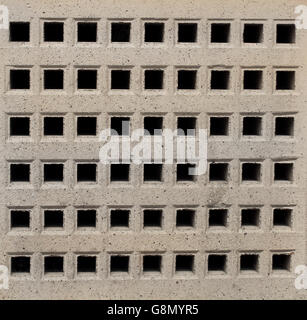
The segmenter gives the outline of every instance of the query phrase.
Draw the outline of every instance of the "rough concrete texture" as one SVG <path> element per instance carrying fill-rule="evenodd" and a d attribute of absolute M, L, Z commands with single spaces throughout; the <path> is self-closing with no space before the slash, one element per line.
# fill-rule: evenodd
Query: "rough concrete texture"
<path fill-rule="evenodd" d="M 274 299 L 279 298 L 306 299 L 306 290 L 297 290 L 294 285 L 296 265 L 306 265 L 306 107 L 307 103 L 306 58 L 307 41 L 306 30 L 295 30 L 295 40 L 288 43 L 276 43 L 277 24 L 294 24 L 296 5 L 307 5 L 306 0 L 259 0 L 255 1 L 225 0 L 164 1 L 114 0 L 59 1 L 35 0 L 4 0 L 0 3 L 8 7 L 10 21 L 30 21 L 30 42 L 9 41 L 9 30 L 0 30 L 1 56 L 0 88 L 1 92 L 1 167 L 0 264 L 8 266 L 10 275 L 8 290 L 0 290 L 0 299 Z M 110 118 L 116 115 L 130 117 L 132 129 L 143 127 L 143 117 L 147 115 L 162 116 L 164 128 L 175 129 L 177 116 L 192 116 L 197 118 L 197 128 L 207 128 L 211 126 L 227 135 L 209 135 L 209 164 L 214 161 L 228 163 L 227 181 L 209 180 L 209 172 L 196 178 L 194 182 L 176 183 L 176 165 L 164 165 L 162 183 L 143 183 L 142 166 L 132 165 L 129 183 L 110 183 L 109 167 L 98 163 L 99 142 L 95 137 L 77 136 L 77 116 L 97 116 L 97 132 L 109 126 Z M 130 90 L 110 90 L 110 69 L 131 69 Z M 64 69 L 63 90 L 44 90 L 43 73 L 46 68 Z M 77 43 L 77 23 L 81 21 L 97 22 L 97 41 L 92 43 Z M 164 70 L 164 86 L 162 90 L 144 91 L 144 72 L 146 68 Z M 162 22 L 166 26 L 162 43 L 144 43 L 144 22 Z M 81 68 L 97 70 L 97 90 L 77 90 L 77 71 Z M 111 43 L 111 22 L 131 22 L 130 43 Z M 97 163 L 97 183 L 77 183 L 77 164 L 81 162 Z M 44 22 L 64 22 L 64 42 L 44 42 Z M 177 69 L 197 70 L 196 90 L 177 90 Z M 197 23 L 196 43 L 177 43 L 178 25 L 181 21 Z M 43 181 L 44 163 L 64 163 L 64 177 L 61 183 Z M 12 89 L 11 69 L 30 69 L 30 90 Z M 30 163 L 30 182 L 11 182 L 9 166 L 13 163 Z M 12 116 L 30 117 L 30 134 L 26 136 L 11 136 L 10 120 Z M 58 116 L 64 119 L 62 136 L 43 135 L 45 116 Z M 211 43 L 211 23 L 230 23 L 230 33 L 226 43 Z M 212 70 L 230 70 L 228 90 L 212 90 L 210 84 Z M 129 227 L 111 227 L 110 213 L 113 208 L 130 210 Z M 80 208 L 96 210 L 96 227 L 77 227 L 77 212 Z M 263 71 L 259 90 L 244 90 L 243 79 L 245 70 Z M 144 208 L 163 210 L 161 227 L 143 227 Z M 245 23 L 264 25 L 251 34 L 260 32 L 259 43 L 244 43 L 243 35 Z M 295 81 L 280 80 L 290 90 L 276 90 L 276 71 L 295 71 Z M 63 227 L 60 218 L 55 223 L 58 227 L 46 227 L 46 209 L 63 210 Z M 187 218 L 181 227 L 176 226 L 176 209 L 190 209 L 195 211 L 194 223 Z M 245 162 L 260 164 L 260 171 L 247 165 L 247 170 L 259 180 L 241 181 Z M 159 258 L 148 262 L 156 271 L 143 270 L 143 255 L 161 255 L 161 268 L 158 272 Z M 129 256 L 128 272 L 125 260 L 113 262 L 122 271 L 110 272 L 111 255 Z M 81 256 L 95 256 L 97 260 L 85 260 L 84 272 L 78 272 L 77 257 Z M 228 117 L 228 125 L 213 123 L 212 116 Z M 43 264 L 49 256 L 63 256 L 63 270 L 60 259 Z M 23 222 L 11 216 L 25 210 Z M 293 38 L 292 30 L 282 30 L 283 37 Z M 275 163 L 292 163 L 293 167 L 282 166 L 275 169 Z M 279 117 L 290 118 L 295 120 L 275 120 Z M 209 217 L 213 213 L 220 214 L 219 218 Z M 244 117 L 260 117 L 260 121 Z M 19 256 L 31 259 L 16 260 Z M 247 132 L 243 132 L 244 120 Z"/>

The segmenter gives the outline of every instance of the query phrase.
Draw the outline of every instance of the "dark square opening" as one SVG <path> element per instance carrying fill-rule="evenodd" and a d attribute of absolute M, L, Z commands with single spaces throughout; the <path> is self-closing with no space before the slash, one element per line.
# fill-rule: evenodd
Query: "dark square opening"
<path fill-rule="evenodd" d="M 30 261 L 30 257 L 22 256 L 18 256 L 20 257 L 11 257 L 11 272 L 14 273 L 30 273 L 30 267 L 31 265 Z"/>
<path fill-rule="evenodd" d="M 292 209 L 286 208 L 274 208 L 273 213 L 273 226 L 284 226 L 291 227 L 291 223 Z"/>
<path fill-rule="evenodd" d="M 230 72 L 228 71 L 222 71 L 212 70 L 211 73 L 211 89 L 216 90 L 225 90 L 229 89 Z"/>
<path fill-rule="evenodd" d="M 294 117 L 276 117 L 275 120 L 275 135 L 277 136 L 281 135 L 282 136 L 293 136 L 294 134 Z"/>
<path fill-rule="evenodd" d="M 61 256 L 48 256 L 44 258 L 44 272 L 47 273 L 55 273 L 53 272 L 62 273 L 64 270 L 64 258 Z"/>
<path fill-rule="evenodd" d="M 162 134 L 163 126 L 163 118 L 161 117 L 153 117 L 147 116 L 149 117 L 144 117 L 144 125 L 145 135 L 160 135 Z"/>
<path fill-rule="evenodd" d="M 77 135 L 85 135 L 94 136 L 96 135 L 97 127 L 97 117 L 78 117 L 77 120 Z"/>
<path fill-rule="evenodd" d="M 117 133 L 117 135 L 129 135 L 130 119 L 129 117 L 112 117 L 111 120 L 111 130 L 116 132 L 111 132 L 111 134 Z"/>
<path fill-rule="evenodd" d="M 179 23 L 178 26 L 178 42 L 188 43 L 192 43 L 197 42 L 197 23 Z"/>
<path fill-rule="evenodd" d="M 242 271 L 246 271 L 248 270 L 253 271 L 257 271 L 258 269 L 259 255 L 257 254 L 242 254 L 240 257 L 240 270 Z"/>
<path fill-rule="evenodd" d="M 162 181 L 162 164 L 157 164 L 151 163 L 149 164 L 144 164 L 144 182 L 149 181 Z"/>
<path fill-rule="evenodd" d="M 212 254 L 208 255 L 208 271 L 221 271 L 225 272 L 226 268 L 226 255 L 222 254 Z"/>
<path fill-rule="evenodd" d="M 64 71 L 60 69 L 56 70 L 44 70 L 44 89 L 50 89 L 48 90 L 59 89 L 63 89 L 64 83 Z"/>
<path fill-rule="evenodd" d="M 97 89 L 97 70 L 78 70 L 78 81 L 77 79 L 78 85 L 78 89 Z"/>
<path fill-rule="evenodd" d="M 77 36 L 78 42 L 96 42 L 97 40 L 97 23 L 95 22 L 78 22 L 77 27 Z"/>
<path fill-rule="evenodd" d="M 243 120 L 243 135 L 254 135 L 258 136 L 262 134 L 262 118 L 260 117 L 244 117 Z"/>
<path fill-rule="evenodd" d="M 195 176 L 190 172 L 190 168 L 191 170 L 195 169 L 195 164 L 185 163 L 179 164 L 177 164 L 177 168 L 176 173 L 177 181 L 195 181 Z"/>
<path fill-rule="evenodd" d="M 227 220 L 228 210 L 226 209 L 209 209 L 209 227 L 221 226 L 226 227 L 227 225 Z"/>
<path fill-rule="evenodd" d="M 258 90 L 262 89 L 262 79 L 263 75 L 262 71 L 252 70 L 245 70 L 244 73 L 244 86 L 243 88 L 247 90 Z"/>
<path fill-rule="evenodd" d="M 241 226 L 259 226 L 260 220 L 260 209 L 256 208 L 247 208 L 245 209 L 241 209 Z"/>
<path fill-rule="evenodd" d="M 210 135 L 228 135 L 229 125 L 229 117 L 210 117 Z"/>
<path fill-rule="evenodd" d="M 130 89 L 130 70 L 111 70 L 111 89 L 119 89 L 126 90 Z"/>
<path fill-rule="evenodd" d="M 44 210 L 44 227 L 47 228 L 63 228 L 64 224 L 64 214 L 63 210 Z"/>
<path fill-rule="evenodd" d="M 194 117 L 178 117 L 177 120 L 177 134 L 180 135 L 195 135 L 196 127 L 196 118 Z"/>
<path fill-rule="evenodd" d="M 14 70 L 10 70 L 10 89 L 15 90 L 15 89 L 24 90 L 30 89 L 30 70 L 25 69 L 21 69 L 17 70 L 18 69 L 12 69 Z"/>
<path fill-rule="evenodd" d="M 111 256 L 110 271 L 111 272 L 129 272 L 129 256 Z"/>
<path fill-rule="evenodd" d="M 44 135 L 56 135 L 61 136 L 63 135 L 64 125 L 63 117 L 44 117 Z"/>
<path fill-rule="evenodd" d="M 96 178 L 97 164 L 95 163 L 81 163 L 77 164 L 77 181 L 80 182 L 96 182 Z"/>
<path fill-rule="evenodd" d="M 64 165 L 62 164 L 44 164 L 44 181 L 47 182 L 62 182 L 64 178 Z"/>
<path fill-rule="evenodd" d="M 130 42 L 130 35 L 131 23 L 123 22 L 116 22 L 118 23 L 113 22 L 111 25 L 111 42 Z"/>
<path fill-rule="evenodd" d="M 230 34 L 230 23 L 212 23 L 211 26 L 211 43 L 227 43 L 229 42 Z"/>
<path fill-rule="evenodd" d="M 260 181 L 261 175 L 261 164 L 257 163 L 243 163 L 242 166 L 242 181 Z"/>
<path fill-rule="evenodd" d="M 44 22 L 44 41 L 47 42 L 63 42 L 64 40 L 64 23 L 62 22 Z"/>
<path fill-rule="evenodd" d="M 228 164 L 226 163 L 210 163 L 209 181 L 227 181 L 228 179 Z"/>
<path fill-rule="evenodd" d="M 145 89 L 154 89 L 158 90 L 163 89 L 163 79 L 164 71 L 162 70 L 145 70 Z"/>
<path fill-rule="evenodd" d="M 10 181 L 13 182 L 30 182 L 30 164 L 11 164 L 10 167 Z"/>
<path fill-rule="evenodd" d="M 243 42 L 246 43 L 259 43 L 263 42 L 263 24 L 244 24 L 243 38 Z"/>
<path fill-rule="evenodd" d="M 276 43 L 295 43 L 296 39 L 296 31 L 295 24 L 277 24 L 276 27 Z"/>
<path fill-rule="evenodd" d="M 291 256 L 288 254 L 273 254 L 272 259 L 272 269 L 275 270 L 285 270 L 290 271 L 291 260 Z"/>
<path fill-rule="evenodd" d="M 116 227 L 129 227 L 129 222 L 130 210 L 118 209 L 114 209 L 110 211 L 110 226 L 111 228 Z"/>
<path fill-rule="evenodd" d="M 275 163 L 274 166 L 274 180 L 281 181 L 292 181 L 293 179 L 293 163 Z"/>
<path fill-rule="evenodd" d="M 26 210 L 11 210 L 11 228 L 29 228 L 30 226 L 30 211 Z"/>
<path fill-rule="evenodd" d="M 80 273 L 95 273 L 96 271 L 96 256 L 78 256 L 77 259 L 77 272 Z"/>
<path fill-rule="evenodd" d="M 10 117 L 10 135 L 13 136 L 29 136 L 30 134 L 30 118 L 28 117 Z"/>
<path fill-rule="evenodd" d="M 196 81 L 197 71 L 195 70 L 178 70 L 177 90 L 191 90 L 196 89 Z"/>
<path fill-rule="evenodd" d="M 111 171 L 110 178 L 111 182 L 120 181 L 129 181 L 129 177 L 130 165 L 128 164 L 111 164 Z"/>
<path fill-rule="evenodd" d="M 157 227 L 161 228 L 162 226 L 162 210 L 160 209 L 147 209 L 143 211 L 143 226 L 146 227 Z"/>
<path fill-rule="evenodd" d="M 176 213 L 176 227 L 194 227 L 195 219 L 195 210 L 189 209 L 178 209 Z"/>
<path fill-rule="evenodd" d="M 162 257 L 159 255 L 147 255 L 143 256 L 143 272 L 161 272 Z"/>
<path fill-rule="evenodd" d="M 97 213 L 95 209 L 80 209 L 78 210 L 77 211 L 77 227 L 79 228 L 86 227 L 90 227 L 95 228 L 96 226 L 96 215 Z"/>
<path fill-rule="evenodd" d="M 145 30 L 145 42 L 163 42 L 164 38 L 164 23 L 152 22 L 148 22 L 144 24 Z"/>
<path fill-rule="evenodd" d="M 11 42 L 29 42 L 30 40 L 30 23 L 28 22 L 10 22 L 10 33 L 9 38 Z"/>
<path fill-rule="evenodd" d="M 178 272 L 186 271 L 193 272 L 194 266 L 194 255 L 177 255 L 176 258 L 176 262 L 175 271 Z"/>
<path fill-rule="evenodd" d="M 295 71 L 277 71 L 276 74 L 276 90 L 294 90 L 295 88 Z"/>

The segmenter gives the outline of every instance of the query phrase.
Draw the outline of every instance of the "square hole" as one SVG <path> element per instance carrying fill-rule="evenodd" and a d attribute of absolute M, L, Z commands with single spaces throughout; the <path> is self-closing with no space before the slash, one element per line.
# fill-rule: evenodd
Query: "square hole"
<path fill-rule="evenodd" d="M 143 224 L 144 228 L 153 227 L 162 228 L 162 212 L 164 212 L 160 209 L 146 209 L 144 210 L 143 211 Z"/>
<path fill-rule="evenodd" d="M 63 182 L 64 178 L 64 164 L 55 163 L 51 163 L 49 164 L 44 164 L 44 182 Z"/>
<path fill-rule="evenodd" d="M 96 42 L 97 40 L 97 23 L 95 22 L 78 22 L 77 27 L 77 41 L 80 42 Z"/>
<path fill-rule="evenodd" d="M 129 181 L 129 177 L 130 165 L 128 164 L 111 164 L 110 171 L 110 178 L 111 182 L 114 182 Z"/>
<path fill-rule="evenodd" d="M 30 136 L 30 117 L 10 117 L 10 136 Z"/>
<path fill-rule="evenodd" d="M 242 181 L 260 181 L 261 179 L 261 164 L 257 163 L 243 163 L 242 166 Z"/>
<path fill-rule="evenodd" d="M 29 228 L 30 226 L 30 211 L 28 210 L 11 210 L 10 213 L 11 228 Z"/>
<path fill-rule="evenodd" d="M 113 255 L 112 257 L 111 255 L 110 268 L 110 272 L 124 272 L 128 273 L 129 271 L 129 256 L 119 255 Z"/>
<path fill-rule="evenodd" d="M 228 179 L 228 163 L 210 163 L 209 171 L 210 169 L 209 176 L 209 181 L 227 181 Z"/>
<path fill-rule="evenodd" d="M 77 166 L 77 182 L 96 182 L 97 166 L 97 164 L 95 163 L 78 163 Z"/>
<path fill-rule="evenodd" d="M 44 135 L 47 136 L 51 135 L 51 136 L 55 135 L 56 136 L 63 136 L 64 126 L 64 118 L 62 117 L 44 117 Z"/>
<path fill-rule="evenodd" d="M 96 273 L 96 256 L 78 256 L 77 259 L 77 272 L 80 273 Z"/>
<path fill-rule="evenodd" d="M 14 256 L 16 257 L 11 257 L 11 273 L 30 273 L 31 263 L 30 257 L 26 256 Z"/>
<path fill-rule="evenodd" d="M 56 70 L 44 70 L 44 89 L 46 90 L 50 90 L 59 89 L 57 90 L 63 89 L 64 85 L 64 71 L 60 69 Z"/>
<path fill-rule="evenodd" d="M 194 268 L 194 255 L 176 255 L 176 259 L 175 270 L 177 272 L 193 272 Z"/>
<path fill-rule="evenodd" d="M 256 208 L 244 208 L 246 209 L 241 209 L 241 225 L 242 227 L 251 226 L 259 227 L 260 221 L 260 209 Z"/>
<path fill-rule="evenodd" d="M 145 78 L 144 85 L 145 90 L 159 90 L 163 89 L 163 81 L 164 71 L 162 70 L 145 70 L 144 73 Z"/>
<path fill-rule="evenodd" d="M 64 214 L 63 210 L 51 210 L 47 209 L 49 210 L 44 210 L 44 228 L 63 228 L 64 226 Z"/>
<path fill-rule="evenodd" d="M 229 117 L 210 117 L 210 135 L 216 135 L 227 136 L 229 131 Z"/>
<path fill-rule="evenodd" d="M 240 271 L 258 271 L 259 259 L 259 255 L 257 254 L 242 254 L 240 257 Z"/>
<path fill-rule="evenodd" d="M 226 272 L 226 264 L 227 256 L 224 254 L 209 254 L 208 257 L 208 271 L 219 271 Z"/>
<path fill-rule="evenodd" d="M 177 83 L 177 89 L 180 90 L 192 90 L 196 89 L 197 70 L 178 70 Z"/>
<path fill-rule="evenodd" d="M 263 24 L 251 24 L 245 23 L 247 24 L 244 24 L 243 38 L 243 42 L 246 43 L 262 43 L 263 41 Z"/>
<path fill-rule="evenodd" d="M 294 117 L 276 117 L 275 120 L 275 135 L 278 136 L 293 136 L 294 134 Z"/>
<path fill-rule="evenodd" d="M 211 90 L 225 90 L 229 89 L 230 75 L 230 71 L 220 70 L 211 70 Z"/>
<path fill-rule="evenodd" d="M 243 88 L 246 90 L 260 90 L 262 89 L 263 73 L 262 71 L 258 70 L 244 70 L 244 79 Z"/>
<path fill-rule="evenodd" d="M 10 70 L 10 89 L 13 90 L 26 90 L 30 89 L 30 70 L 28 69 L 14 69 Z"/>
<path fill-rule="evenodd" d="M 291 258 L 290 254 L 273 254 L 272 257 L 272 270 L 275 271 L 279 270 L 282 271 L 290 271 L 291 267 Z"/>
<path fill-rule="evenodd" d="M 85 136 L 96 136 L 97 130 L 97 117 L 77 117 L 77 135 L 80 136 L 80 135 Z"/>
<path fill-rule="evenodd" d="M 116 89 L 123 90 L 129 90 L 130 88 L 130 70 L 111 70 L 111 88 L 112 90 Z"/>
<path fill-rule="evenodd" d="M 211 43 L 228 43 L 230 40 L 230 23 L 212 23 L 211 26 Z"/>
<path fill-rule="evenodd" d="M 196 176 L 192 175 L 191 170 L 195 169 L 195 164 L 185 163 L 184 163 L 177 164 L 176 176 L 177 180 L 178 181 L 195 181 L 195 177 Z"/>
<path fill-rule="evenodd" d="M 148 22 L 144 24 L 145 32 L 145 42 L 163 42 L 164 40 L 164 23 L 156 22 Z"/>
<path fill-rule="evenodd" d="M 292 209 L 288 208 L 274 208 L 273 211 L 273 226 L 282 226 L 291 227 L 292 219 Z"/>
<path fill-rule="evenodd" d="M 95 228 L 96 227 L 96 223 L 97 217 L 96 219 L 97 211 L 94 209 L 78 209 L 77 212 L 77 226 L 78 228 L 87 227 Z"/>
<path fill-rule="evenodd" d="M 29 42 L 30 40 L 30 23 L 28 22 L 10 22 L 10 28 L 9 32 L 10 32 L 9 38 L 11 42 Z"/>
<path fill-rule="evenodd" d="M 116 131 L 116 134 L 121 136 L 124 135 L 129 135 L 130 123 L 130 118 L 128 117 L 111 117 L 111 130 L 114 131 L 110 133 L 113 135 Z"/>
<path fill-rule="evenodd" d="M 144 167 L 144 172 L 143 174 L 144 182 L 152 182 L 156 181 L 161 182 L 162 180 L 162 172 L 163 168 L 162 164 L 148 163 L 147 165 L 145 162 Z"/>
<path fill-rule="evenodd" d="M 296 41 L 296 31 L 295 24 L 277 24 L 276 27 L 276 43 L 288 44 L 297 42 Z"/>
<path fill-rule="evenodd" d="M 112 23 L 111 24 L 111 42 L 130 42 L 130 37 L 131 23 L 125 22 L 114 22 Z"/>
<path fill-rule="evenodd" d="M 295 71 L 276 71 L 276 90 L 294 90 L 295 88 Z"/>
<path fill-rule="evenodd" d="M 262 135 L 262 117 L 244 117 L 243 120 L 243 130 L 242 134 L 251 136 L 252 135 L 258 136 Z"/>
<path fill-rule="evenodd" d="M 64 23 L 62 22 L 44 22 L 44 41 L 47 42 L 63 42 L 64 40 Z"/>
<path fill-rule="evenodd" d="M 275 163 L 274 166 L 274 181 L 293 181 L 293 163 Z"/>
<path fill-rule="evenodd" d="M 197 23 L 178 23 L 178 42 L 187 43 L 192 43 L 197 42 Z"/>
<path fill-rule="evenodd" d="M 177 134 L 180 135 L 195 135 L 196 127 L 196 122 L 198 120 L 194 117 L 178 117 L 177 120 Z"/>
<path fill-rule="evenodd" d="M 110 226 L 111 228 L 118 227 L 124 227 L 129 228 L 129 224 L 130 210 L 118 209 L 114 209 L 110 210 Z"/>
<path fill-rule="evenodd" d="M 160 135 L 162 134 L 163 126 L 163 117 L 158 117 L 152 116 L 154 117 L 147 116 L 149 117 L 144 117 L 144 125 L 145 135 Z"/>
<path fill-rule="evenodd" d="M 143 272 L 161 272 L 162 262 L 162 256 L 160 255 L 144 255 L 143 258 Z"/>
<path fill-rule="evenodd" d="M 86 70 L 82 69 L 84 70 L 78 70 L 77 88 L 80 89 L 97 89 L 97 70 Z"/>
<path fill-rule="evenodd" d="M 45 257 L 44 258 L 44 273 L 63 273 L 64 271 L 64 258 L 61 256 L 47 256 Z"/>
<path fill-rule="evenodd" d="M 209 221 L 208 223 L 209 227 L 214 227 L 218 226 L 227 227 L 227 222 L 228 210 L 226 209 L 209 209 L 208 213 L 209 217 Z"/>
<path fill-rule="evenodd" d="M 195 221 L 195 210 L 189 209 L 178 209 L 176 212 L 176 227 L 194 227 Z"/>
<path fill-rule="evenodd" d="M 24 164 L 19 163 L 21 164 L 10 164 L 10 181 L 13 182 L 30 182 L 30 164 Z"/>

